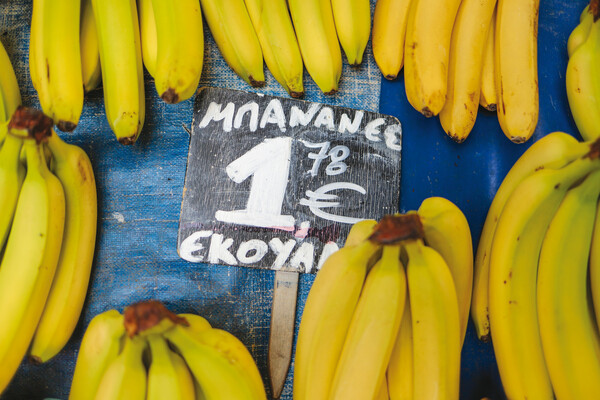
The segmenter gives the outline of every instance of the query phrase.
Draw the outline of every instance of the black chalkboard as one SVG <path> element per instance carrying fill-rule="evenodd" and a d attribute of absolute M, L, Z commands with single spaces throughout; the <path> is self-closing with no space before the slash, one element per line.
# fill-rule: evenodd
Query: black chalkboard
<path fill-rule="evenodd" d="M 396 118 L 376 113 L 234 90 L 207 87 L 200 90 L 196 98 L 178 236 L 179 256 L 188 261 L 314 273 L 329 254 L 343 245 L 351 224 L 361 219 L 378 219 L 399 209 L 402 125 Z"/>

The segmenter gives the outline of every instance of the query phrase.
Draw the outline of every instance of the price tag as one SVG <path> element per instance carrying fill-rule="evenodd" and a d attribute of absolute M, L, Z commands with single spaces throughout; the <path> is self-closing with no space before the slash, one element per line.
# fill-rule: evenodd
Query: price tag
<path fill-rule="evenodd" d="M 178 236 L 178 250 L 180 257 L 191 262 L 201 262 L 308 273 L 316 273 L 327 256 L 342 246 L 352 224 L 363 219 L 376 219 L 398 210 L 400 189 L 401 125 L 396 118 L 380 114 L 291 99 L 219 88 L 203 88 L 196 98 Z"/>

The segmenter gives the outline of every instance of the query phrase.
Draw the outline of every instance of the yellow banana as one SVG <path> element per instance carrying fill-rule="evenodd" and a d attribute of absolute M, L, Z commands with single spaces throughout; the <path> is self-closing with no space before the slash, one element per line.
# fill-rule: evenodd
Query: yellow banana
<path fill-rule="evenodd" d="M 413 107 L 427 117 L 438 115 L 444 105 L 446 98 L 449 56 L 452 32 L 453 27 L 461 0 L 412 0 L 408 17 L 405 44 L 404 74 L 405 78 L 405 87 L 408 100 Z"/>
<path fill-rule="evenodd" d="M 100 83 L 102 74 L 101 71 L 98 38 L 96 26 L 91 0 L 82 0 L 81 5 L 80 38 L 80 46 L 82 73 L 83 84 L 85 93 L 91 91 L 97 88 Z"/>
<path fill-rule="evenodd" d="M 0 251 L 3 249 L 9 234 L 21 187 L 25 174 L 25 168 L 20 159 L 21 150 L 23 145 L 23 138 L 12 134 L 8 134 L 0 150 L 0 210 L 3 210 L 0 214 Z"/>
<path fill-rule="evenodd" d="M 600 355 L 596 350 L 600 344 L 592 306 L 588 301 L 587 290 L 588 262 L 597 205 L 600 192 L 600 171 L 596 171 L 588 176 L 580 185 L 568 191 L 552 220 L 544 237 L 540 255 L 537 284 L 537 301 L 539 325 L 544 355 L 555 395 L 559 399 L 592 399 L 600 395 Z"/>
<path fill-rule="evenodd" d="M 414 373 L 413 358 L 413 348 L 412 323 L 410 301 L 409 297 L 407 296 L 402 317 L 400 328 L 394 346 L 387 369 L 387 377 L 389 396 L 389 400 L 412 400 L 414 391 L 413 386 Z"/>
<path fill-rule="evenodd" d="M 178 350 L 185 360 L 194 377 L 198 381 L 203 393 L 207 400 L 225 400 L 236 399 L 243 400 L 266 399 L 265 389 L 258 369 L 251 355 L 244 345 L 234 336 L 220 329 L 209 329 L 199 332 L 195 332 L 181 325 L 177 325 L 172 329 L 165 332 L 165 336 Z"/>
<path fill-rule="evenodd" d="M 447 90 L 445 103 L 439 115 L 440 122 L 445 132 L 456 142 L 461 143 L 467 138 L 475 123 L 479 107 L 482 76 L 483 56 L 490 27 L 490 23 L 496 4 L 496 0 L 463 0 L 460 5 L 453 28 L 449 56 Z"/>
<path fill-rule="evenodd" d="M 580 22 L 574 29 L 569 36 L 567 43 L 567 48 L 568 56 L 571 57 L 574 53 L 586 40 L 589 35 L 593 21 L 593 16 L 589 9 L 589 5 L 587 5 L 582 13 L 580 17 Z"/>
<path fill-rule="evenodd" d="M 355 246 L 368 239 L 368 237 L 372 234 L 374 229 L 377 224 L 377 221 L 372 219 L 368 219 L 359 221 L 353 224 L 345 241 L 344 246 Z"/>
<path fill-rule="evenodd" d="M 387 382 L 387 378 L 385 374 L 384 375 L 383 380 L 378 390 L 378 392 L 374 400 L 390 400 L 390 399 Z"/>
<path fill-rule="evenodd" d="M 60 182 L 48 169 L 43 152 L 43 146 L 32 139 L 26 139 L 24 147 L 27 161 L 27 173 L 21 188 L 12 226 L 0 268 L 0 337 L 0 393 L 5 389 L 27 350 L 41 315 L 48 295 L 59 257 L 64 225 L 65 207 L 64 193 Z M 44 129 L 50 129 L 49 123 Z"/>
<path fill-rule="evenodd" d="M 590 272 L 590 285 L 596 319 L 597 323 L 600 329 L 600 201 L 598 201 L 595 219 L 595 223 L 590 254 L 589 266 Z"/>
<path fill-rule="evenodd" d="M 53 171 L 62 183 L 65 193 L 66 208 L 63 241 L 58 265 L 46 305 L 32 342 L 29 354 L 39 362 L 46 362 L 57 354 L 68 341 L 77 324 L 86 296 L 93 260 L 95 246 L 97 219 L 97 203 L 95 179 L 91 163 L 85 151 L 77 146 L 66 143 L 54 132 L 48 140 L 48 146 L 52 155 Z"/>
<path fill-rule="evenodd" d="M 415 400 L 459 399 L 460 359 L 461 355 L 460 328 L 456 291 L 450 271 L 442 256 L 432 248 L 424 245 L 422 240 L 418 239 L 405 242 L 404 246 L 408 255 L 407 276 L 412 320 L 414 381 L 413 392 Z"/>
<path fill-rule="evenodd" d="M 553 393 L 542 349 L 536 301 L 536 288 L 538 263 L 543 237 L 553 216 L 567 191 L 572 185 L 594 169 L 600 169 L 599 152 L 597 148 L 588 154 L 559 169 L 554 170 L 546 169 L 538 170 L 521 182 L 510 195 L 501 214 L 494 234 L 490 257 L 489 276 L 489 313 L 495 353 L 501 378 L 507 397 L 512 399 L 537 398 L 553 399 Z"/>
<path fill-rule="evenodd" d="M 32 81 L 33 86 L 37 93 L 41 107 L 45 110 L 50 109 L 51 101 L 49 90 L 47 77 L 42 76 L 47 66 L 44 62 L 44 33 L 43 28 L 45 4 L 47 0 L 35 0 L 32 5 L 32 14 L 30 27 L 29 46 L 29 56 L 28 60 L 30 76 Z"/>
<path fill-rule="evenodd" d="M 498 0 L 495 39 L 495 67 L 497 95 L 498 95 L 497 110 L 498 119 L 503 132 L 512 141 L 516 143 L 523 143 L 531 137 L 537 125 L 539 114 L 539 97 L 537 55 L 537 38 L 539 7 L 539 0 Z"/>
<path fill-rule="evenodd" d="M 0 41 L 0 70 L 3 72 L 0 75 L 0 124 L 9 121 L 16 108 L 21 104 L 21 97 L 17 79 L 9 57 L 2 43 Z M 3 138 L 0 138 L 0 146 L 1 144 Z"/>
<path fill-rule="evenodd" d="M 307 298 L 301 320 L 296 347 L 294 373 L 294 400 L 315 400 L 326 399 L 329 393 L 340 353 L 365 279 L 369 260 L 377 251 L 379 246 L 369 241 L 365 241 L 355 246 L 346 246 L 331 255 L 325 262 L 316 277 Z"/>
<path fill-rule="evenodd" d="M 369 39 L 371 28 L 370 0 L 331 0 L 331 5 L 333 13 L 336 30 L 340 43 L 346 55 L 349 65 L 354 66 L 359 66 L 362 62 L 364 53 Z"/>
<path fill-rule="evenodd" d="M 253 87 L 259 87 L 264 86 L 265 82 L 263 67 L 263 57 L 260 43 L 243 0 L 201 0 L 202 10 L 213 37 L 223 57 L 236 74 Z"/>
<path fill-rule="evenodd" d="M 142 129 L 145 118 L 145 104 L 143 70 L 141 54 L 139 25 L 135 0 L 92 0 L 98 35 L 102 75 L 105 110 L 109 124 L 119 142 L 128 145 L 134 144 Z"/>
<path fill-rule="evenodd" d="M 147 384 L 147 373 L 143 361 L 143 354 L 147 345 L 146 339 L 142 337 L 136 336 L 130 338 L 126 336 L 124 346 L 121 352 L 108 366 L 102 377 L 95 396 L 94 400 L 146 400 Z"/>
<path fill-rule="evenodd" d="M 385 380 L 386 370 L 400 325 L 406 296 L 406 280 L 404 268 L 399 259 L 400 245 L 384 246 L 381 258 L 368 273 L 355 310 L 352 317 L 335 372 L 329 399 L 349 400 L 354 399 L 360 400 L 375 399 Z"/>
<path fill-rule="evenodd" d="M 304 96 L 303 77 L 303 71 L 304 65 L 287 4 L 286 0 L 244 0 L 261 46 L 266 65 L 275 78 L 292 97 L 297 98 Z"/>
<path fill-rule="evenodd" d="M 165 339 L 159 334 L 151 334 L 147 338 L 151 353 L 151 361 L 148 373 L 148 383 L 146 400 L 162 400 L 166 399 L 181 400 L 195 400 L 195 391 L 193 378 L 184 361 L 179 355 L 170 350 L 169 346 Z"/>
<path fill-rule="evenodd" d="M 411 0 L 377 0 L 373 17 L 372 40 L 372 45 L 374 58 L 381 72 L 386 79 L 391 80 L 396 78 L 403 66 L 404 60 L 404 48 L 408 13 Z"/>
<path fill-rule="evenodd" d="M 153 7 L 153 0 L 137 0 L 137 4 L 139 17 L 140 37 L 143 63 L 146 69 L 151 76 L 154 77 L 156 73 L 158 40 L 157 37 L 157 30 Z"/>
<path fill-rule="evenodd" d="M 326 94 L 335 94 L 338 90 L 338 86 L 342 71 L 342 58 L 339 44 L 330 0 L 288 0 L 288 4 L 299 45 L 306 69 L 321 91 Z"/>
<path fill-rule="evenodd" d="M 168 0 L 153 0 L 152 7 L 156 27 L 157 41 L 156 69 L 154 77 L 157 93 L 166 103 L 173 104 L 189 99 L 195 92 L 198 86 L 202 70 L 204 53 L 204 37 L 201 8 L 198 0 L 179 0 L 175 2 Z"/>
<path fill-rule="evenodd" d="M 187 313 L 182 314 L 178 314 L 179 317 L 185 318 L 185 319 L 189 325 L 189 329 L 197 333 L 207 329 L 210 329 L 211 327 L 210 323 L 203 317 L 195 314 Z"/>
<path fill-rule="evenodd" d="M 123 315 L 115 310 L 109 310 L 95 316 L 89 324 L 84 334 L 79 350 L 69 396 L 69 400 L 93 400 L 103 375 L 109 365 L 120 353 L 122 340 L 125 334 Z"/>
<path fill-rule="evenodd" d="M 461 347 L 464 340 L 468 323 L 473 283 L 473 253 L 472 240 L 468 221 L 460 209 L 450 201 L 441 197 L 429 197 L 423 201 L 417 213 L 421 218 L 425 234 L 424 240 L 427 245 L 433 248 L 441 254 L 450 269 L 454 282 L 458 298 L 459 310 Z"/>
<path fill-rule="evenodd" d="M 520 182 L 535 171 L 542 169 L 553 169 L 560 168 L 577 158 L 583 155 L 590 150 L 589 143 L 580 143 L 570 135 L 560 132 L 553 132 L 541 138 L 531 145 L 515 163 L 505 177 L 497 191 L 489 208 L 479 240 L 474 263 L 474 282 L 471 307 L 471 315 L 479 340 L 488 341 L 490 337 L 489 314 L 489 264 L 492 241 L 497 225 L 498 220 L 508 198 Z"/>
<path fill-rule="evenodd" d="M 496 111 L 497 107 L 497 95 L 495 83 L 495 75 L 494 60 L 495 44 L 494 42 L 496 22 L 496 7 L 494 10 L 489 27 L 485 46 L 483 52 L 483 60 L 481 76 L 481 82 L 479 102 L 480 105 L 490 111 Z"/>
<path fill-rule="evenodd" d="M 598 19 L 600 15 L 600 2 L 595 0 L 594 4 L 592 17 L 594 20 L 587 38 L 574 53 L 568 61 L 566 75 L 566 84 L 567 96 L 572 114 L 580 134 L 584 140 L 590 140 L 600 137 L 600 79 L 597 75 L 600 64 L 600 23 Z"/>

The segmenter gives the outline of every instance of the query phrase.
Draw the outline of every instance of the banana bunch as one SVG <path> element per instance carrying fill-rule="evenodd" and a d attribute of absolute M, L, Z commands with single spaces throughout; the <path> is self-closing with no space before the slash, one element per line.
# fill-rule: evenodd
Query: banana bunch
<path fill-rule="evenodd" d="M 63 142 L 52 129 L 53 120 L 37 110 L 19 107 L 12 116 L 0 153 L 0 307 L 3 311 L 0 317 L 0 393 L 5 389 L 26 353 L 34 362 L 45 362 L 58 353 L 68 341 L 77 323 L 85 299 L 95 245 L 96 223 L 96 191 L 91 163 L 82 148 Z"/>
<path fill-rule="evenodd" d="M 537 27 L 539 0 L 445 0 L 441 2 L 433 0 L 377 0 L 373 23 L 373 51 L 375 60 L 385 78 L 395 80 L 403 66 L 407 99 L 413 107 L 427 117 L 439 116 L 441 126 L 449 137 L 459 143 L 467 139 L 475 123 L 479 106 L 497 112 L 500 125 L 506 136 L 515 143 L 525 142 L 531 137 L 537 124 L 539 109 L 537 70 Z"/>
<path fill-rule="evenodd" d="M 177 400 L 215 399 L 232 400 L 251 400 L 266 399 L 265 390 L 257 367 L 250 353 L 239 339 L 224 330 L 213 328 L 205 318 L 194 314 L 173 314 L 157 301 L 147 301 L 128 306 L 121 315 L 117 310 L 109 310 L 93 318 L 84 335 L 80 348 L 74 373 L 69 400 L 97 399 L 158 400 L 170 399 Z"/>
<path fill-rule="evenodd" d="M 460 353 L 467 325 L 471 293 L 473 256 L 469 226 L 462 212 L 448 200 L 436 196 L 425 200 L 419 209 L 403 215 L 387 216 L 380 221 L 366 220 L 356 223 L 351 229 L 344 247 L 327 259 L 315 280 L 307 298 L 300 325 L 295 357 L 294 378 L 294 399 L 302 400 L 337 399 L 458 399 L 459 391 Z"/>
<path fill-rule="evenodd" d="M 566 87 L 569 104 L 576 125 L 583 139 L 590 140 L 600 137 L 600 80 L 597 76 L 597 72 L 600 67 L 600 22 L 600 0 L 591 0 L 589 4 L 581 14 L 580 23 L 572 32 L 568 39 L 567 46 L 569 57 L 566 74 Z"/>
<path fill-rule="evenodd" d="M 595 398 L 600 392 L 600 345 L 594 313 L 593 300 L 598 304 L 600 296 L 592 279 L 598 276 L 598 261 L 587 263 L 597 255 L 592 239 L 594 233 L 597 248 L 599 231 L 593 224 L 597 218 L 600 189 L 600 141 L 579 142 L 566 133 L 554 132 L 540 139 L 525 152 L 508 173 L 494 197 L 484 224 L 475 259 L 475 276 L 471 314 L 479 337 L 483 340 L 493 339 L 494 350 L 507 398 L 553 398 L 564 399 Z"/>

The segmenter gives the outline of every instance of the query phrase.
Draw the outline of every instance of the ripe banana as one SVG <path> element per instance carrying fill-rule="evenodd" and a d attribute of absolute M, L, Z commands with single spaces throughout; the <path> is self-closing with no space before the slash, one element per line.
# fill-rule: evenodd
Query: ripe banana
<path fill-rule="evenodd" d="M 259 87 L 264 86 L 265 82 L 263 67 L 263 57 L 260 43 L 243 0 L 201 0 L 203 13 L 215 41 L 221 53 L 231 68 L 245 81 L 253 87 Z"/>
<path fill-rule="evenodd" d="M 146 400 L 162 400 L 166 399 L 181 400 L 195 400 L 195 391 L 193 378 L 183 359 L 177 354 L 171 351 L 165 339 L 160 334 L 152 334 L 147 338 L 151 353 L 151 362 L 148 372 L 147 395 Z"/>
<path fill-rule="evenodd" d="M 580 17 L 580 22 L 574 29 L 569 36 L 567 43 L 567 48 L 568 56 L 571 57 L 574 53 L 586 40 L 589 35 L 593 22 L 593 16 L 589 9 L 589 5 L 587 5 L 583 11 Z"/>
<path fill-rule="evenodd" d="M 82 72 L 82 61 L 80 49 L 80 38 L 81 0 L 60 0 L 49 2 L 45 0 L 36 0 L 34 6 L 34 16 L 32 22 L 32 29 L 36 30 L 35 40 L 29 42 L 34 49 L 36 64 L 35 68 L 37 76 L 33 81 L 36 90 L 46 92 L 40 95 L 40 99 L 44 112 L 54 120 L 60 130 L 68 132 L 73 131 L 77 125 L 82 111 L 84 94 Z M 44 81 L 40 86 L 39 81 Z"/>
<path fill-rule="evenodd" d="M 404 48 L 406 32 L 407 18 L 411 0 L 377 0 L 373 17 L 372 40 L 372 45 L 374 58 L 381 72 L 386 79 L 391 80 L 396 78 L 403 66 L 404 60 Z"/>
<path fill-rule="evenodd" d="M 211 327 L 210 323 L 203 317 L 196 314 L 186 313 L 182 314 L 178 314 L 179 317 L 185 318 L 185 319 L 189 325 L 189 329 L 194 332 L 198 333 L 204 330 L 212 328 Z"/>
<path fill-rule="evenodd" d="M 315 400 L 324 399 L 328 396 L 338 360 L 366 275 L 369 259 L 377 251 L 379 246 L 367 240 L 355 246 L 346 246 L 331 255 L 325 262 L 316 277 L 307 298 L 301 320 L 296 347 L 294 373 L 294 400 Z"/>
<path fill-rule="evenodd" d="M 124 346 L 122 351 L 108 366 L 102 377 L 96 393 L 95 400 L 145 400 L 147 389 L 147 374 L 142 357 L 147 345 L 146 339 L 137 335 L 132 338 L 126 336 Z"/>
<path fill-rule="evenodd" d="M 180 0 L 175 2 L 168 0 L 153 0 L 152 9 L 156 26 L 157 43 L 156 68 L 154 76 L 157 93 L 167 104 L 174 104 L 189 99 L 195 92 L 198 86 L 202 70 L 204 54 L 204 37 L 201 8 L 198 0 Z"/>
<path fill-rule="evenodd" d="M 145 104 L 143 70 L 141 52 L 137 11 L 135 0 L 92 0 L 98 35 L 106 116 L 113 132 L 120 143 L 128 145 L 134 144 L 142 129 L 145 117 Z"/>
<path fill-rule="evenodd" d="M 243 400 L 266 399 L 265 389 L 258 369 L 251 355 L 244 345 L 234 336 L 220 329 L 209 329 L 199 332 L 195 332 L 181 325 L 177 325 L 172 329 L 165 332 L 165 336 L 178 350 L 185 360 L 194 377 L 199 383 L 207 400 L 225 400 L 236 399 Z"/>
<path fill-rule="evenodd" d="M 384 375 L 383 380 L 380 386 L 377 394 L 374 400 L 390 400 L 389 391 L 388 392 L 387 378 L 385 374 Z"/>
<path fill-rule="evenodd" d="M 474 263 L 474 282 L 471 307 L 471 314 L 479 339 L 487 342 L 490 338 L 489 313 L 489 265 L 492 242 L 499 218 L 508 198 L 520 182 L 535 171 L 542 169 L 553 169 L 560 168 L 589 151 L 590 143 L 580 143 L 570 135 L 560 132 L 553 132 L 541 138 L 531 145 L 515 163 L 505 177 L 497 191 L 489 208 L 479 240 Z"/>
<path fill-rule="evenodd" d="M 369 39 L 371 28 L 370 0 L 331 0 L 331 5 L 333 13 L 336 30 L 340 43 L 346 55 L 349 65 L 354 66 L 359 66 L 362 62 L 364 53 Z"/>
<path fill-rule="evenodd" d="M 544 356 L 554 391 L 557 399 L 592 399 L 600 395 L 600 342 L 592 308 L 592 304 L 588 302 L 587 289 L 588 263 L 596 210 L 600 191 L 600 171 L 593 172 L 578 186 L 568 191 L 552 220 L 544 237 L 539 262 L 537 286 L 537 300 L 539 324 Z"/>
<path fill-rule="evenodd" d="M 537 124 L 539 115 L 539 96 L 537 62 L 537 38 L 539 7 L 539 0 L 498 0 L 495 39 L 495 78 L 498 97 L 497 108 L 498 119 L 503 132 L 512 141 L 516 143 L 523 143 L 531 137 Z"/>
<path fill-rule="evenodd" d="M 304 95 L 303 78 L 303 71 L 304 65 L 286 1 L 282 0 L 269 1 L 265 0 L 244 0 L 261 46 L 265 62 L 274 77 L 292 97 L 299 98 Z"/>
<path fill-rule="evenodd" d="M 404 242 L 408 257 L 407 274 L 412 318 L 414 382 L 413 392 L 415 400 L 450 399 L 459 399 L 460 362 L 461 352 L 459 319 L 457 295 L 450 270 L 441 255 L 431 247 L 425 246 L 421 239 Z"/>
<path fill-rule="evenodd" d="M 32 81 L 33 86 L 37 92 L 40 104 L 43 110 L 49 109 L 51 102 L 48 85 L 48 78 L 43 76 L 46 65 L 44 62 L 44 34 L 43 30 L 44 12 L 46 0 L 35 0 L 32 5 L 32 14 L 30 27 L 29 46 L 29 55 L 28 59 L 30 76 Z"/>
<path fill-rule="evenodd" d="M 389 400 L 412 400 L 414 391 L 413 386 L 414 373 L 413 358 L 412 317 L 409 297 L 407 296 L 403 313 L 400 327 L 387 369 L 387 377 L 389 396 Z"/>
<path fill-rule="evenodd" d="M 83 337 L 78 354 L 69 396 L 69 400 L 93 400 L 100 384 L 101 379 L 109 364 L 116 359 L 120 352 L 125 333 L 123 317 L 117 310 L 109 310 L 94 317 L 89 324 Z"/>
<path fill-rule="evenodd" d="M 3 71 L 0 75 L 0 124 L 9 121 L 16 108 L 21 104 L 21 97 L 17 79 L 9 57 L 2 43 L 0 41 L 0 70 Z M 2 142 L 2 138 L 0 138 L 0 146 Z"/>
<path fill-rule="evenodd" d="M 418 211 L 425 233 L 425 243 L 440 253 L 450 268 L 458 297 L 461 341 L 461 347 L 464 340 L 468 323 L 473 283 L 473 251 L 471 234 L 467 219 L 459 208 L 450 201 L 441 197 L 429 197 L 423 201 Z"/>
<path fill-rule="evenodd" d="M 497 95 L 495 83 L 495 70 L 494 66 L 495 40 L 494 41 L 496 25 L 496 9 L 495 7 L 488 31 L 485 47 L 483 51 L 483 60 L 481 76 L 481 83 L 479 103 L 480 105 L 490 111 L 496 111 L 497 107 Z"/>
<path fill-rule="evenodd" d="M 590 275 L 590 285 L 596 319 L 597 324 L 600 328 L 600 200 L 597 205 L 597 208 L 595 216 L 595 225 L 592 240 L 589 263 Z"/>
<path fill-rule="evenodd" d="M 21 163 L 20 158 L 21 151 L 23 144 L 23 138 L 12 134 L 8 134 L 0 150 L 0 210 L 3 210 L 0 214 L 0 251 L 3 249 L 11 227 L 22 183 L 25 177 L 25 166 Z"/>
<path fill-rule="evenodd" d="M 156 21 L 155 20 L 153 8 L 153 0 L 138 0 L 137 3 L 139 17 L 140 37 L 143 63 L 151 77 L 155 77 L 157 61 L 157 51 L 158 45 Z"/>
<path fill-rule="evenodd" d="M 353 224 L 345 241 L 344 246 L 355 246 L 368 239 L 368 237 L 372 234 L 374 229 L 377 224 L 377 221 L 372 219 L 365 219 L 357 222 Z"/>
<path fill-rule="evenodd" d="M 342 58 L 330 0 L 287 0 L 298 42 L 305 65 L 308 72 L 321 91 L 326 94 L 335 94 L 338 90 L 338 86 L 342 71 Z"/>
<path fill-rule="evenodd" d="M 399 259 L 400 245 L 384 246 L 381 258 L 369 271 L 352 317 L 335 372 L 329 399 L 354 400 L 375 399 L 385 380 L 386 370 L 400 325 L 406 296 L 406 280 L 404 268 Z"/>
<path fill-rule="evenodd" d="M 81 0 L 81 7 L 80 34 L 80 46 L 83 86 L 85 92 L 89 92 L 97 88 L 100 83 L 102 75 L 100 61 L 98 37 L 94 15 L 91 0 Z"/>
<path fill-rule="evenodd" d="M 450 46 L 453 27 L 461 0 L 412 0 L 408 17 L 405 45 L 405 56 L 404 65 L 405 87 L 408 100 L 413 107 L 427 117 L 437 116 L 444 106 L 446 98 Z"/>
<path fill-rule="evenodd" d="M 439 115 L 440 122 L 446 134 L 458 143 L 462 143 L 467 138 L 474 126 L 479 108 L 482 77 L 483 56 L 491 20 L 496 4 L 496 0 L 463 0 L 460 5 L 453 28 L 449 56 L 447 89 L 445 103 Z"/>
<path fill-rule="evenodd" d="M 45 308 L 33 339 L 29 353 L 37 362 L 46 362 L 59 352 L 68 341 L 77 324 L 85 299 L 94 255 L 97 219 L 97 206 L 96 187 L 92 165 L 85 151 L 77 146 L 66 143 L 54 132 L 48 140 L 48 146 L 52 155 L 53 170 L 63 185 L 66 205 L 64 234 L 60 258 Z"/>
<path fill-rule="evenodd" d="M 593 1 L 590 5 L 594 21 L 590 29 L 589 35 L 574 53 L 568 61 L 566 75 L 566 87 L 569 104 L 574 120 L 581 135 L 584 140 L 590 140 L 600 137 L 600 79 L 597 72 L 600 65 L 600 23 L 598 19 L 600 15 L 600 1 Z"/>
<path fill-rule="evenodd" d="M 22 185 L 10 233 L 0 268 L 0 307 L 3 311 L 0 317 L 0 364 L 2 368 L 0 372 L 0 393 L 5 389 L 25 354 L 30 343 L 43 310 L 59 258 L 64 225 L 65 209 L 64 193 L 60 182 L 48 169 L 43 152 L 43 146 L 32 139 L 27 139 L 24 145 L 27 163 L 27 173 Z"/>
<path fill-rule="evenodd" d="M 491 250 L 489 272 L 489 313 L 495 352 L 501 379 L 508 398 L 554 398 L 543 353 L 539 330 L 536 296 L 536 289 L 538 262 L 543 238 L 551 219 L 569 188 L 576 182 L 594 169 L 600 169 L 600 162 L 597 158 L 600 153 L 596 148 L 591 153 L 576 160 L 564 167 L 556 170 L 546 169 L 539 170 L 523 180 L 512 192 L 498 220 Z"/>

